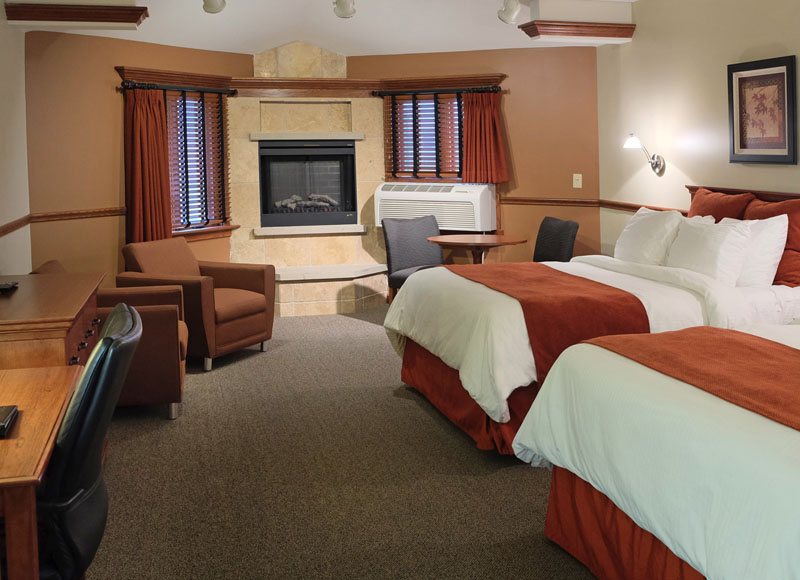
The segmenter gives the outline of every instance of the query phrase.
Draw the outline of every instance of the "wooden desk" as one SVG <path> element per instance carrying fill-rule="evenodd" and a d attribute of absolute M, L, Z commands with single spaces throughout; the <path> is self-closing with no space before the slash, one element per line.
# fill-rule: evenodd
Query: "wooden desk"
<path fill-rule="evenodd" d="M 40 482 L 52 451 L 58 431 L 83 367 L 76 365 L 26 369 L 0 370 L 0 405 L 16 404 L 19 409 L 19 415 L 9 435 L 0 441 L 0 514 L 5 518 L 6 544 L 9 580 L 39 580 L 38 544 L 36 516 L 36 487 Z"/>
<path fill-rule="evenodd" d="M 96 291 L 104 275 L 98 274 L 44 274 L 13 276 L 0 276 L 0 282 L 18 281 L 19 285 L 15 291 L 0 296 L 0 369 L 55 366 L 67 364 L 84 364 L 95 343 L 99 329 L 99 321 L 96 317 Z"/>
<path fill-rule="evenodd" d="M 484 254 L 489 249 L 496 247 L 526 243 L 527 239 L 519 237 L 502 235 L 487 235 L 483 234 L 467 235 L 456 234 L 454 235 L 445 235 L 435 236 L 427 238 L 428 241 L 444 247 L 463 248 L 470 250 L 473 258 L 473 263 L 483 263 Z"/>

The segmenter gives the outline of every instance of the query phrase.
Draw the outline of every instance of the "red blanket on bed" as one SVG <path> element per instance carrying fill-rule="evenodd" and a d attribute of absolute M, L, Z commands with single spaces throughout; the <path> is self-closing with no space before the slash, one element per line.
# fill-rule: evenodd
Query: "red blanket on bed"
<path fill-rule="evenodd" d="M 625 291 L 590 280 L 564 273 L 539 263 L 502 263 L 498 264 L 454 265 L 445 266 L 452 272 L 515 298 L 522 307 L 537 371 L 537 380 L 541 384 L 558 355 L 568 347 L 590 338 L 607 335 L 637 333 L 649 333 L 649 321 L 645 310 L 638 298 Z"/>
<path fill-rule="evenodd" d="M 735 331 L 710 327 L 695 327 L 683 330 L 649 335 L 601 337 L 586 342 L 605 348 L 666 375 L 692 385 L 718 397 L 800 431 L 800 350 L 756 336 Z"/>

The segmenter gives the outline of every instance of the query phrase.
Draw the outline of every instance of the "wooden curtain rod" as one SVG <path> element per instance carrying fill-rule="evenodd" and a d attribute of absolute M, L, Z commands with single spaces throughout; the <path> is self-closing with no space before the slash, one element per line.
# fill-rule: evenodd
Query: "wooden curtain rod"
<path fill-rule="evenodd" d="M 452 88 L 433 90 L 415 90 L 385 91 L 372 91 L 372 95 L 380 97 L 389 96 L 414 95 L 429 94 L 441 94 L 464 93 L 496 93 L 501 91 L 501 87 L 496 85 L 491 86 L 464 88 Z"/>

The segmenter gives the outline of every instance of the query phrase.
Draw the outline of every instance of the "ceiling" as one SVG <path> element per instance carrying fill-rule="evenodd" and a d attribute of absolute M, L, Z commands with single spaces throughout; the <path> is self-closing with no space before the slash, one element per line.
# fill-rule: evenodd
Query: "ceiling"
<path fill-rule="evenodd" d="M 334 16 L 331 0 L 227 0 L 227 7 L 219 14 L 206 14 L 202 8 L 202 0 L 60 0 L 60 4 L 84 4 L 93 3 L 148 6 L 149 16 L 136 30 L 89 30 L 61 25 L 56 28 L 38 25 L 36 29 L 50 29 L 192 48 L 253 54 L 294 41 L 304 41 L 347 56 L 459 51 L 573 45 L 576 41 L 533 40 L 514 25 L 505 24 L 496 17 L 503 0 L 355 0 L 356 15 L 348 20 Z M 532 10 L 538 10 L 538 0 L 523 0 L 522 10 L 517 20 L 519 24 L 532 20 Z M 583 6 L 619 4 L 619 0 L 556 0 Z M 599 44 L 591 39 L 581 39 L 578 44 Z M 48 0 L 19 0 L 40 3 Z"/>

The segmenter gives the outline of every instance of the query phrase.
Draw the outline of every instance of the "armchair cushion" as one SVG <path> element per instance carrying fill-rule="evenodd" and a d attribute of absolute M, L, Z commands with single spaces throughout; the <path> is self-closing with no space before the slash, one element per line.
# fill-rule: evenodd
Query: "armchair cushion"
<path fill-rule="evenodd" d="M 215 320 L 217 324 L 245 317 L 246 316 L 263 312 L 267 309 L 266 301 L 264 295 L 251 291 L 232 288 L 214 288 L 215 315 Z"/>
<path fill-rule="evenodd" d="M 127 244 L 122 250 L 126 265 L 126 271 L 141 272 L 152 274 L 168 274 L 188 276 L 200 276 L 200 270 L 197 260 L 183 237 L 175 237 L 162 240 Z"/>

